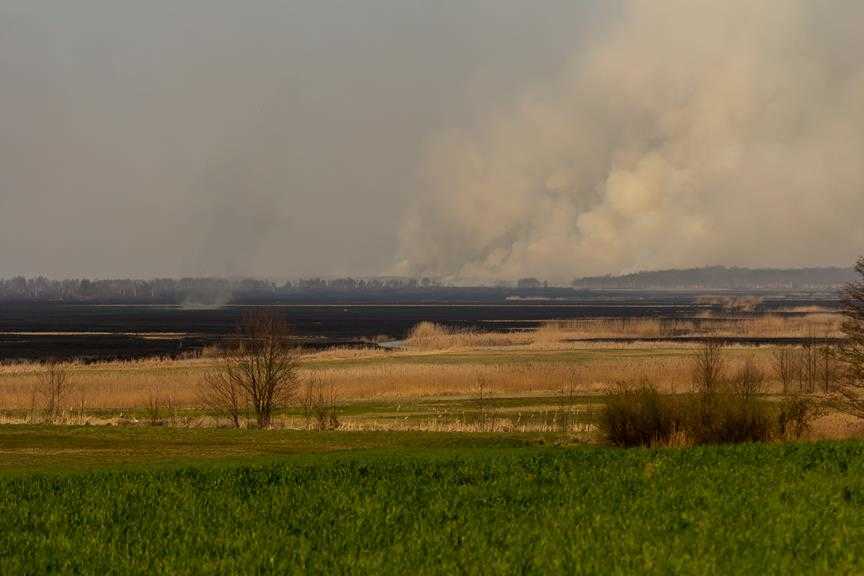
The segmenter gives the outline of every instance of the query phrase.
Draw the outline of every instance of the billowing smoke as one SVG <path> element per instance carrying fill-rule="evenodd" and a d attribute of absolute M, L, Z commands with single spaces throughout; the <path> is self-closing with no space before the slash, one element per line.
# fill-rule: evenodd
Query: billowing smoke
<path fill-rule="evenodd" d="M 711 264 L 785 266 L 850 263 L 864 245 L 864 2 L 674 0 L 636 0 L 625 8 L 623 18 L 579 52 L 558 79 L 524 92 L 515 103 L 490 111 L 476 127 L 443 135 L 431 145 L 423 171 L 425 185 L 402 228 L 400 272 L 479 279 L 513 278 L 528 275 L 564 280 L 580 275 Z"/>

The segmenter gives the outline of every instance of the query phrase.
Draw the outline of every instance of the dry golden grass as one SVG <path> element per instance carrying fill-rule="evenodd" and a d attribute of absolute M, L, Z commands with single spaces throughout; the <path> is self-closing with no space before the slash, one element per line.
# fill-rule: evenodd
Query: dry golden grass
<path fill-rule="evenodd" d="M 559 348 L 572 346 L 572 340 L 624 338 L 669 338 L 689 336 L 742 337 L 755 338 L 779 338 L 838 337 L 842 335 L 842 316 L 830 313 L 817 313 L 796 316 L 768 315 L 741 318 L 729 317 L 708 317 L 697 319 L 629 318 L 599 318 L 553 321 L 544 322 L 538 329 L 512 332 L 485 332 L 456 329 L 428 322 L 417 324 L 404 343 L 413 350 L 436 350 L 479 349 L 493 347 Z"/>
<path fill-rule="evenodd" d="M 494 412 L 484 421 L 466 420 L 456 413 L 424 418 L 384 418 L 347 416 L 340 418 L 339 431 L 411 431 L 469 433 L 512 432 L 540 432 L 549 433 L 562 432 L 583 436 L 584 440 L 596 439 L 596 428 L 595 424 L 573 421 L 562 424 L 555 421 L 543 422 L 530 417 L 532 413 L 526 410 L 524 419 L 518 415 L 514 418 L 496 417 Z M 146 421 L 139 418 L 122 416 L 105 417 L 69 412 L 65 419 L 53 423 L 57 425 L 90 426 L 126 426 L 147 425 Z M 172 424 L 169 418 L 165 424 L 177 427 L 194 428 L 227 427 L 227 421 L 214 419 L 207 416 L 196 416 L 192 418 L 184 418 Z M 297 430 L 310 430 L 311 426 L 308 420 L 300 416 L 276 416 L 272 423 L 272 429 Z M 27 415 L 7 415 L 0 415 L 0 425 L 33 424 Z"/>
<path fill-rule="evenodd" d="M 537 340 L 537 333 L 533 331 L 509 332 L 486 332 L 470 330 L 459 330 L 429 322 L 421 322 L 412 329 L 405 341 L 409 348 L 417 350 L 443 350 L 459 348 L 480 348 L 529 345 Z"/>
<path fill-rule="evenodd" d="M 337 386 L 343 399 L 397 400 L 401 399 L 476 395 L 481 381 L 489 394 L 496 396 L 527 396 L 550 395 L 571 387 L 584 394 L 599 393 L 615 382 L 639 380 L 643 377 L 657 383 L 663 391 L 680 392 L 689 390 L 692 379 L 692 355 L 696 350 L 691 346 L 682 346 L 672 354 L 668 350 L 654 356 L 649 350 L 627 347 L 621 349 L 587 348 L 579 350 L 584 353 L 569 359 L 547 359 L 541 354 L 534 355 L 526 354 L 524 362 L 489 362 L 487 357 L 482 362 L 472 362 L 469 355 L 466 361 L 452 364 L 440 363 L 385 362 L 373 365 L 329 366 L 318 369 L 318 376 Z M 747 357 L 752 357 L 763 371 L 770 375 L 773 365 L 770 349 L 729 348 L 726 353 L 730 372 L 742 366 Z"/>
<path fill-rule="evenodd" d="M 545 336 L 547 340 L 603 338 L 664 338 L 688 336 L 744 337 L 755 338 L 777 338 L 838 337 L 842 335 L 842 316 L 835 314 L 820 313 L 800 316 L 767 315 L 743 318 L 722 318 L 706 317 L 702 319 L 690 320 L 648 318 L 644 319 L 625 318 L 621 319 L 591 319 L 548 322 L 536 332 L 537 339 L 542 340 Z"/>
<path fill-rule="evenodd" d="M 818 440 L 827 439 L 842 439 L 861 438 L 864 434 L 864 423 L 859 419 L 850 415 L 838 412 L 831 412 L 816 419 L 812 425 L 812 429 L 807 436 L 808 439 Z"/>
<path fill-rule="evenodd" d="M 795 306 L 778 309 L 778 312 L 783 312 L 799 314 L 837 314 L 837 309 L 824 306 L 812 305 L 807 306 Z"/>
<path fill-rule="evenodd" d="M 600 319 L 546 323 L 537 330 L 503 333 L 490 333 L 455 330 L 428 323 L 417 325 L 401 350 L 337 348 L 304 355 L 300 374 L 305 380 L 313 375 L 338 390 L 340 403 L 369 401 L 396 402 L 414 399 L 476 397 L 481 386 L 488 397 L 553 396 L 566 389 L 582 394 L 598 394 L 614 383 L 648 378 L 662 391 L 681 392 L 691 389 L 694 345 L 661 343 L 622 344 L 585 342 L 589 338 L 652 337 L 693 334 L 779 336 L 836 335 L 840 319 L 831 314 L 813 314 L 794 317 L 770 316 L 742 319 L 669 320 L 657 319 L 616 320 Z M 93 364 L 66 364 L 73 390 L 66 400 L 69 421 L 98 417 L 109 423 L 123 421 L 122 415 L 141 410 L 156 401 L 175 410 L 188 410 L 200 407 L 198 390 L 203 374 L 217 362 L 212 357 L 178 360 L 150 360 Z M 0 417 L 26 419 L 43 366 L 36 364 L 0 365 Z M 769 391 L 781 390 L 773 375 L 772 347 L 729 347 L 724 353 L 732 372 L 750 358 L 769 377 Z M 357 427 L 372 426 L 373 419 L 347 419 L 343 425 Z M 433 420 L 423 425 L 429 430 L 456 424 Z"/>
<path fill-rule="evenodd" d="M 150 399 L 154 397 L 188 406 L 194 401 L 197 386 L 203 372 L 204 364 L 197 361 L 174 361 L 112 363 L 85 365 L 67 365 L 72 388 L 68 403 L 77 409 L 83 408 L 89 411 L 125 409 L 145 406 Z M 4 367 L 0 372 L 0 409 L 31 409 L 33 392 L 38 383 L 39 365 L 17 365 Z"/>
<path fill-rule="evenodd" d="M 440 432 L 473 433 L 502 432 L 562 432 L 561 426 L 555 423 L 542 423 L 527 420 L 523 422 L 506 418 L 497 418 L 493 417 L 483 423 L 467 422 L 458 419 L 430 418 L 420 420 L 366 419 L 368 418 L 348 419 L 340 426 L 340 430 L 353 431 L 417 431 Z M 579 423 L 574 423 L 567 426 L 565 432 L 573 434 L 595 434 L 596 428 L 593 424 Z"/>
<path fill-rule="evenodd" d="M 399 352 L 335 350 L 305 356 L 300 375 L 307 379 L 313 372 L 326 383 L 335 385 L 342 401 L 378 400 L 382 401 L 441 397 L 474 396 L 482 382 L 487 394 L 498 396 L 552 395 L 563 389 L 574 388 L 583 393 L 598 393 L 614 382 L 647 377 L 669 392 L 690 389 L 692 346 L 681 345 L 671 349 L 628 345 L 618 346 L 584 344 L 567 352 L 528 350 L 492 353 L 488 349 L 471 352 Z M 73 389 L 68 401 L 70 408 L 91 412 L 129 410 L 147 406 L 154 398 L 182 409 L 199 406 L 198 386 L 205 371 L 214 365 L 212 359 L 158 360 L 67 365 Z M 34 363 L 0 367 L 0 410 L 28 410 L 32 405 L 33 391 L 42 367 Z M 726 354 L 733 370 L 751 354 L 766 373 L 771 371 L 770 349 L 729 348 Z"/>
<path fill-rule="evenodd" d="M 753 312 L 763 303 L 763 298 L 756 296 L 722 296 L 710 295 L 700 297 L 696 300 L 699 304 L 719 307 L 727 311 L 736 312 Z"/>

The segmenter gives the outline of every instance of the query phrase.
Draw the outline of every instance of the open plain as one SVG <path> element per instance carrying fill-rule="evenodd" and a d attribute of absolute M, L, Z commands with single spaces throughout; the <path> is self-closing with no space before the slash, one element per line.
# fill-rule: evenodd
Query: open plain
<path fill-rule="evenodd" d="M 293 395 L 261 430 L 248 410 L 234 421 L 208 401 L 208 378 L 224 368 L 225 350 L 243 340 L 226 325 L 214 324 L 205 342 L 180 354 L 140 354 L 137 359 L 7 360 L 0 367 L 0 570 L 4 573 L 406 573 L 753 573 L 818 574 L 853 573 L 861 570 L 863 430 L 859 420 L 831 406 L 828 351 L 842 335 L 841 317 L 830 301 L 743 311 L 705 302 L 612 316 L 585 314 L 559 318 L 560 309 L 478 308 L 469 322 L 460 306 L 442 320 L 440 307 L 403 330 L 378 338 L 360 321 L 347 341 L 328 333 L 292 333 L 297 378 Z M 807 398 L 822 405 L 792 437 L 784 427 L 764 431 L 771 441 L 723 447 L 680 432 L 631 449 L 609 447 L 608 405 L 621 405 L 621 391 L 648 384 L 664 398 L 693 399 L 701 358 L 715 345 L 730 383 L 744 373 L 759 383 L 754 407 L 782 424 L 789 398 Z M 125 309 L 110 309 L 90 327 L 114 336 L 114 329 L 141 339 L 200 336 L 207 322 L 191 327 L 162 323 L 178 309 L 138 311 L 152 320 L 136 327 Z M 79 320 L 53 320 L 42 330 L 75 329 L 71 339 L 88 336 Z M 52 376 L 63 384 L 62 398 L 45 393 Z M 792 376 L 781 369 L 783 358 L 799 362 Z M 273 307 L 267 313 L 289 315 L 296 310 Z M 36 341 L 56 332 L 25 332 Z M 487 315 L 510 310 L 503 322 Z M 323 404 L 309 401 L 324 390 Z"/>

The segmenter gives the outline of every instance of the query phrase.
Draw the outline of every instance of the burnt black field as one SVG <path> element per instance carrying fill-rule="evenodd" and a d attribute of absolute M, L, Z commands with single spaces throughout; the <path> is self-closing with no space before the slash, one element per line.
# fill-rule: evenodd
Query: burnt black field
<path fill-rule="evenodd" d="M 0 303 L 0 361 L 60 359 L 77 359 L 85 361 L 144 358 L 156 356 L 177 357 L 230 337 L 243 315 L 256 308 L 265 307 L 285 318 L 301 345 L 313 347 L 340 345 L 369 345 L 374 341 L 402 339 L 418 322 L 429 321 L 460 328 L 505 331 L 533 328 L 545 320 L 589 318 L 688 318 L 712 309 L 712 305 L 701 303 L 700 294 L 630 292 L 597 294 L 563 300 L 476 298 L 472 301 L 464 298 L 450 302 L 322 302 L 270 304 L 264 303 L 195 308 L 190 306 L 42 303 Z M 760 305 L 759 313 L 797 306 L 832 303 L 820 296 L 794 294 L 770 294 Z"/>

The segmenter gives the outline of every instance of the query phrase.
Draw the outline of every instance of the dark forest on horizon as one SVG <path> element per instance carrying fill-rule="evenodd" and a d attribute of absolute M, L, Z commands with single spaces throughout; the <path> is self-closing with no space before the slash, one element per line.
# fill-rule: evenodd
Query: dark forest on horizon
<path fill-rule="evenodd" d="M 569 286 L 557 286 L 541 279 L 529 278 L 487 286 L 457 286 L 438 279 L 387 277 L 357 279 L 353 278 L 314 278 L 285 281 L 245 278 L 75 279 L 54 280 L 43 277 L 0 279 L 0 302 L 51 302 L 149 304 L 222 304 L 290 301 L 310 297 L 319 300 L 338 299 L 350 296 L 355 299 L 377 301 L 393 298 L 438 301 L 464 301 L 511 298 L 568 298 L 585 296 L 596 290 L 776 290 L 834 291 L 855 278 L 852 268 L 755 269 L 731 267 L 707 267 L 694 269 L 640 272 L 626 275 L 576 278 Z"/>

